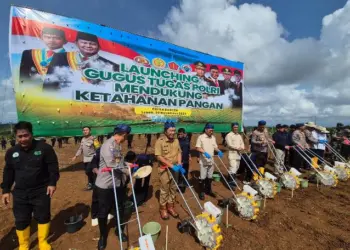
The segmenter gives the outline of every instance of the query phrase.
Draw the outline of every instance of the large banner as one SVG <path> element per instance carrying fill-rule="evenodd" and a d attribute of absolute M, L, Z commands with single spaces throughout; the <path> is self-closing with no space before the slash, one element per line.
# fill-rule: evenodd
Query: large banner
<path fill-rule="evenodd" d="M 15 88 L 18 119 L 34 123 L 35 134 L 39 136 L 67 136 L 80 135 L 82 126 L 91 126 L 96 134 L 105 134 L 110 132 L 115 125 L 121 122 L 131 124 L 134 133 L 157 133 L 162 131 L 162 123 L 170 120 L 176 122 L 178 127 L 184 127 L 189 132 L 201 132 L 205 123 L 212 122 L 219 133 L 228 131 L 232 122 L 242 122 L 243 81 L 243 63 L 232 61 L 180 47 L 175 45 L 117 30 L 101 25 L 21 7 L 12 7 L 10 26 L 10 54 L 12 75 Z"/>

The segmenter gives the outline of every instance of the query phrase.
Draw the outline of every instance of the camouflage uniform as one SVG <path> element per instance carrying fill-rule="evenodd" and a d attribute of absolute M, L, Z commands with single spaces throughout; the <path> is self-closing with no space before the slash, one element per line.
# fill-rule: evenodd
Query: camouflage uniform
<path fill-rule="evenodd" d="M 292 135 L 292 141 L 294 145 L 298 145 L 304 148 L 309 148 L 309 146 L 307 142 L 306 141 L 306 137 L 304 132 L 298 129 L 294 131 Z M 292 167 L 297 169 L 304 168 L 306 165 L 306 163 L 302 156 L 295 150 L 293 150 L 293 158 Z M 300 150 L 302 150 L 301 148 Z"/>

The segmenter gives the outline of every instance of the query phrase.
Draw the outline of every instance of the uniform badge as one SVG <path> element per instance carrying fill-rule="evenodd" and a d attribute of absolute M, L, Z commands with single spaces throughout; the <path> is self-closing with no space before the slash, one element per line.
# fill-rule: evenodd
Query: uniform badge
<path fill-rule="evenodd" d="M 36 151 L 35 150 L 34 155 L 38 156 L 41 155 L 41 151 Z"/>
<path fill-rule="evenodd" d="M 14 152 L 12 156 L 13 158 L 17 158 L 19 155 L 19 153 L 18 152 Z"/>

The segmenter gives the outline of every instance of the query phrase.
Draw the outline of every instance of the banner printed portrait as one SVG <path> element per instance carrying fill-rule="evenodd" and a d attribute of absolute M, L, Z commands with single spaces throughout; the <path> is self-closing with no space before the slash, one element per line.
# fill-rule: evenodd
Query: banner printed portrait
<path fill-rule="evenodd" d="M 201 132 L 204 124 L 208 122 L 214 123 L 218 132 L 228 131 L 230 122 L 242 120 L 243 86 L 243 63 L 231 61 L 152 39 L 109 28 L 104 26 L 21 7 L 11 7 L 10 48 L 12 74 L 15 88 L 18 119 L 30 121 L 34 124 L 36 134 L 42 136 L 61 135 L 70 136 L 80 134 L 81 126 L 90 126 L 103 135 L 110 131 L 110 127 L 122 122 L 132 124 L 134 133 L 157 133 L 161 131 L 161 123 L 171 120 L 186 128 L 191 132 Z"/>

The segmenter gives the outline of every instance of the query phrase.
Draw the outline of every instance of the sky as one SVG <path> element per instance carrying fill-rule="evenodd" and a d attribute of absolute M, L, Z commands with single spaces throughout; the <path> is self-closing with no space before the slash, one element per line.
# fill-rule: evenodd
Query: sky
<path fill-rule="evenodd" d="M 0 38 L 0 81 L 0 119 L 2 123 L 16 121 L 16 117 L 8 55 L 8 46 L 9 14 L 10 4 L 29 7 L 61 15 L 68 16 L 104 25 L 142 35 L 150 36 L 182 46 L 245 63 L 245 82 L 244 119 L 245 125 L 254 125 L 258 120 L 265 119 L 270 124 L 315 121 L 321 125 L 332 126 L 337 122 L 350 123 L 350 104 L 348 96 L 350 91 L 350 1 L 342 0 L 296 0 L 292 1 L 270 0 L 157 0 L 92 0 L 88 1 L 78 0 L 0 0 L 0 30 L 4 33 Z"/>

